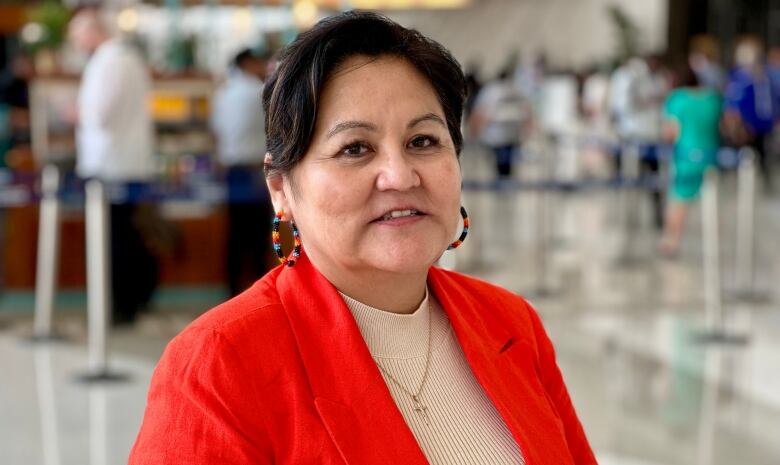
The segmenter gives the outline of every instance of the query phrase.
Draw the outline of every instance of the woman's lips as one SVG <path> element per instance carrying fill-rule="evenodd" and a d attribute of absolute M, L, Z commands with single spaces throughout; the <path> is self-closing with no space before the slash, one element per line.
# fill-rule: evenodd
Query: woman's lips
<path fill-rule="evenodd" d="M 381 218 L 372 222 L 372 224 L 387 226 L 403 226 L 413 224 L 423 220 L 427 215 L 423 214 L 415 214 L 417 215 L 406 216 L 395 218 L 389 219 L 385 219 Z"/>
<path fill-rule="evenodd" d="M 410 205 L 403 205 L 405 206 L 394 207 L 387 210 L 382 214 L 377 216 L 372 222 L 380 222 L 394 220 L 394 219 L 412 216 L 423 216 L 427 214 L 423 211 Z"/>

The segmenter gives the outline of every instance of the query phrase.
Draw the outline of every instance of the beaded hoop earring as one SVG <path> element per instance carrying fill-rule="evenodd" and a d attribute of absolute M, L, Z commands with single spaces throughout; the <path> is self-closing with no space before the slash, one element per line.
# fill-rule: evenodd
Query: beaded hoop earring
<path fill-rule="evenodd" d="M 290 221 L 290 225 L 293 233 L 294 247 L 292 254 L 292 258 L 289 258 L 284 255 L 281 248 L 281 242 L 279 230 L 279 226 L 284 213 L 283 209 L 282 211 L 277 212 L 273 221 L 272 234 L 272 241 L 274 250 L 281 264 L 290 267 L 295 266 L 296 260 L 300 257 L 301 243 L 299 233 L 294 221 Z"/>
<path fill-rule="evenodd" d="M 461 205 L 460 212 L 463 219 L 463 229 L 460 236 L 456 241 L 449 245 L 447 250 L 451 250 L 455 249 L 461 245 L 464 241 L 468 234 L 469 228 L 470 223 L 468 215 L 464 207 Z"/>

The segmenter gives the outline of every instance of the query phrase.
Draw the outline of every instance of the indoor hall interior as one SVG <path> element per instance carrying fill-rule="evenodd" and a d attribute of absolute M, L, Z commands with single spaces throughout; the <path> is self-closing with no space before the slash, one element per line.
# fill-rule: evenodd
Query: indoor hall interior
<path fill-rule="evenodd" d="M 722 179 L 720 206 L 724 297 L 723 305 L 728 331 L 748 338 L 748 344 L 704 343 L 697 338 L 708 331 L 701 243 L 695 238 L 702 223 L 692 214 L 690 239 L 676 261 L 657 257 L 658 234 L 649 223 L 650 202 L 643 197 L 637 205 L 641 217 L 628 262 L 617 245 L 626 240 L 618 194 L 613 188 L 549 192 L 551 231 L 546 280 L 539 280 L 539 249 L 534 227 L 540 192 L 503 186 L 500 190 L 466 191 L 465 201 L 472 218 L 472 236 L 456 254 L 444 259 L 444 263 L 523 295 L 538 309 L 556 347 L 558 360 L 584 426 L 602 465 L 777 464 L 780 456 L 776 433 L 780 428 L 780 398 L 778 384 L 780 314 L 777 309 L 780 251 L 774 246 L 780 227 L 777 197 L 761 199 L 757 205 L 755 285 L 767 301 L 754 303 L 728 299 L 731 263 L 735 205 L 727 200 L 735 187 L 733 176 Z M 141 421 L 148 383 L 156 362 L 168 341 L 204 310 L 220 301 L 220 294 L 203 292 L 193 295 L 164 295 L 156 312 L 143 316 L 135 327 L 112 332 L 110 368 L 128 380 L 93 386 L 77 381 L 87 370 L 85 320 L 78 303 L 57 313 L 57 325 L 65 340 L 36 346 L 25 339 L 33 331 L 30 317 L 20 310 L 5 312 L 0 340 L 1 404 L 0 443 L 4 464 L 124 464 Z M 462 155 L 463 170 L 489 182 L 492 167 L 484 153 L 471 146 Z M 531 155 L 520 164 L 521 178 L 536 176 L 537 160 Z"/>
<path fill-rule="evenodd" d="M 551 340 L 569 393 L 598 462 L 603 465 L 778 465 L 780 454 L 780 121 L 780 0 L 321 0 L 11 0 L 0 3 L 0 465 L 124 465 L 140 430 L 153 372 L 170 341 L 201 315 L 248 287 L 277 261 L 272 244 L 272 217 L 262 169 L 266 140 L 259 96 L 281 48 L 320 19 L 357 7 L 377 11 L 442 43 L 462 65 L 468 85 L 462 129 L 462 203 L 468 213 L 468 236 L 460 247 L 441 256 L 438 266 L 492 283 L 525 298 L 537 311 Z M 131 136 L 133 150 L 145 145 L 145 157 L 123 167 L 131 172 L 148 161 L 149 179 L 89 182 L 101 177 L 80 174 L 79 104 L 91 57 L 75 43 L 69 20 L 100 3 L 103 21 L 140 56 L 149 80 L 126 105 L 146 105 L 153 138 Z M 125 308 L 111 308 L 112 273 L 131 283 Z M 246 121 L 253 160 L 224 142 Z M 711 140 L 680 143 L 684 123 L 693 120 Z M 109 85 L 92 93 L 93 103 L 116 97 Z M 282 249 L 292 251 L 293 236 L 282 226 Z M 145 111 L 115 109 L 130 119 Z M 130 266 L 111 268 L 115 256 Z"/>

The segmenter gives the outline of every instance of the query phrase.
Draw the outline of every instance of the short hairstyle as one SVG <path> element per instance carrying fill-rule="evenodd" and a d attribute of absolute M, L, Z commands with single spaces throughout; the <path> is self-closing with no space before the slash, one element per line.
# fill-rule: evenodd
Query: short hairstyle
<path fill-rule="evenodd" d="M 245 48 L 236 54 L 232 61 L 232 65 L 237 68 L 241 68 L 247 60 L 248 61 L 254 59 L 254 55 L 251 49 Z"/>
<path fill-rule="evenodd" d="M 716 37 L 706 34 L 699 34 L 692 37 L 689 43 L 689 49 L 691 54 L 700 54 L 706 57 L 711 62 L 718 62 L 720 58 L 720 46 Z"/>
<path fill-rule="evenodd" d="M 700 82 L 697 75 L 692 69 L 687 61 L 681 61 L 674 69 L 672 76 L 672 84 L 674 88 L 685 87 L 696 87 L 700 85 Z"/>
<path fill-rule="evenodd" d="M 764 49 L 764 43 L 762 39 L 755 35 L 745 35 L 737 38 L 734 54 L 735 65 L 739 67 L 746 66 L 755 66 L 763 61 Z"/>
<path fill-rule="evenodd" d="M 379 14 L 368 12 L 350 11 L 322 20 L 307 32 L 302 33 L 280 54 L 278 65 L 265 85 L 263 96 L 267 149 L 271 156 L 271 162 L 266 165 L 266 175 L 287 174 L 304 158 L 313 137 L 322 89 L 334 70 L 349 58 L 355 56 L 366 56 L 370 57 L 395 56 L 406 60 L 427 79 L 436 93 L 443 110 L 448 129 L 458 155 L 462 147 L 461 120 L 466 92 L 466 83 L 460 65 L 444 47 L 415 30 L 408 29 Z"/>
<path fill-rule="evenodd" d="M 100 31 L 101 33 L 110 34 L 111 31 L 101 13 L 100 4 L 85 4 L 76 8 L 69 20 L 68 26 L 69 32 L 77 30 L 80 31 L 86 30 L 93 31 Z"/>
<path fill-rule="evenodd" d="M 235 55 L 231 63 L 231 65 L 237 68 L 242 68 L 247 61 L 254 60 L 268 61 L 271 57 L 271 53 L 267 49 L 247 48 L 243 48 Z"/>

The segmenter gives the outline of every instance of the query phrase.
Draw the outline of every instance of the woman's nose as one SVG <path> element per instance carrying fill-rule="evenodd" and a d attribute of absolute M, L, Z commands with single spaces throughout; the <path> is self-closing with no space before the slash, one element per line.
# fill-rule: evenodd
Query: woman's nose
<path fill-rule="evenodd" d="M 395 190 L 402 191 L 411 189 L 420 185 L 421 181 L 417 168 L 414 164 L 412 159 L 407 155 L 403 149 L 394 149 L 386 151 L 379 158 L 380 165 L 377 179 L 377 188 L 380 190 Z"/>

